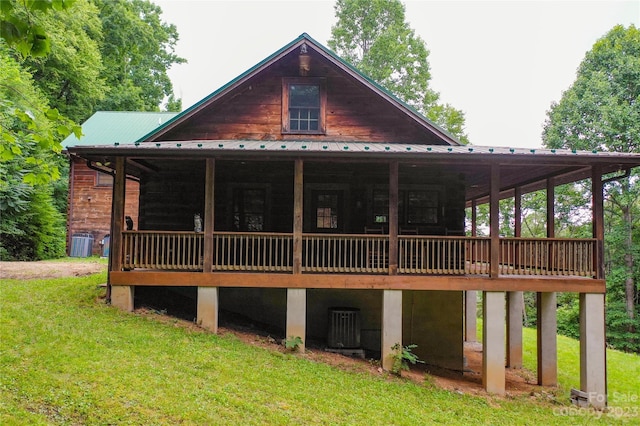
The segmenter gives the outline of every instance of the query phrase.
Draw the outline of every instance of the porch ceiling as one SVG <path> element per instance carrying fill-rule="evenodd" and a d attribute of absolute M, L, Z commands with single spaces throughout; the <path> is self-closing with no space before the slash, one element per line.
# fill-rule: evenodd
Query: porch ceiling
<path fill-rule="evenodd" d="M 591 177 L 591 166 L 600 165 L 604 174 L 624 171 L 640 166 L 640 153 L 624 154 L 607 152 L 533 149 L 472 146 L 451 146 L 393 143 L 306 141 L 206 140 L 182 141 L 145 142 L 125 145 L 116 144 L 86 147 L 69 147 L 69 153 L 109 168 L 116 156 L 125 156 L 129 159 L 128 172 L 137 177 L 158 167 L 158 160 L 192 160 L 213 157 L 223 160 L 246 160 L 271 161 L 301 158 L 313 161 L 385 163 L 392 159 L 409 166 L 432 166 L 436 164 L 445 167 L 447 171 L 464 175 L 467 188 L 466 199 L 486 202 L 489 193 L 490 167 L 494 164 L 500 165 L 501 197 L 506 198 L 512 196 L 515 187 L 521 187 L 524 193 L 546 188 L 546 179 L 554 179 L 555 184 L 567 183 Z"/>

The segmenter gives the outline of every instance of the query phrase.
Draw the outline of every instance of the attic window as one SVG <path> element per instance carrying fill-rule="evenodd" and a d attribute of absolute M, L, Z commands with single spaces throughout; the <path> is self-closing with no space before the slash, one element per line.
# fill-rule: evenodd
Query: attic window
<path fill-rule="evenodd" d="M 282 101 L 283 133 L 294 134 L 325 134 L 326 85 L 324 79 L 314 78 L 287 78 L 283 80 L 283 92 Z"/>

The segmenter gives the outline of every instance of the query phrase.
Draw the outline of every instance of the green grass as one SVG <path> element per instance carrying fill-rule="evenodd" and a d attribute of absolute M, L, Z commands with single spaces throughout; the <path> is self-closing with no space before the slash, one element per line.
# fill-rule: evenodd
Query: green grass
<path fill-rule="evenodd" d="M 24 281 L 0 280 L 0 425 L 61 424 L 363 424 L 372 425 L 403 424 L 571 424 L 588 422 L 596 417 L 562 415 L 558 408 L 569 408 L 564 397 L 552 402 L 527 396 L 508 398 L 473 396 L 436 389 L 427 380 L 422 385 L 389 376 L 375 376 L 365 372 L 348 372 L 298 356 L 245 344 L 232 335 L 214 335 L 155 320 L 151 317 L 125 313 L 105 305 L 99 298 L 105 291 L 97 286 L 105 281 L 105 274 L 88 277 Z M 610 357 L 610 392 L 637 392 L 638 357 L 619 354 Z M 559 339 L 560 358 L 577 351 L 576 342 Z M 626 387 L 614 387 L 618 376 L 625 379 Z M 637 421 L 636 419 L 608 418 L 609 422 Z"/>

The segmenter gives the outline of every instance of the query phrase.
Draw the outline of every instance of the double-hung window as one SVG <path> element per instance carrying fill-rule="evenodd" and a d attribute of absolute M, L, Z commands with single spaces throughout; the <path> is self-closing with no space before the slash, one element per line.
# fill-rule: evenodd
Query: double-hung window
<path fill-rule="evenodd" d="M 325 80 L 318 78 L 284 78 L 283 83 L 282 121 L 283 133 L 298 134 L 325 134 L 325 117 L 326 99 Z"/>

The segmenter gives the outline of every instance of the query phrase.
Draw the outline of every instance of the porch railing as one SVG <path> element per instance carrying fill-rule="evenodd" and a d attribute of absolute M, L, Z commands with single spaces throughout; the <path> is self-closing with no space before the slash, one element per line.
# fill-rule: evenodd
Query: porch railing
<path fill-rule="evenodd" d="M 123 231 L 123 269 L 151 269 L 174 270 L 197 270 L 202 269 L 204 246 L 203 234 L 192 232 Z"/>
<path fill-rule="evenodd" d="M 398 235 L 398 273 L 432 275 L 488 275 L 490 270 L 490 237 L 431 236 Z M 595 276 L 594 257 L 597 245 L 595 239 L 559 239 L 501 238 L 499 248 L 499 274 L 504 275 L 578 276 Z M 389 274 L 389 235 L 372 235 L 304 234 L 302 238 L 302 273 L 356 273 Z M 214 251 L 212 262 L 214 271 L 267 272 L 293 272 L 293 235 L 289 233 L 259 233 L 215 232 L 213 236 Z M 134 269 L 181 270 L 195 271 L 204 269 L 204 237 L 202 233 L 184 232 L 124 231 L 123 236 L 123 269 L 128 270 Z"/>
<path fill-rule="evenodd" d="M 548 275 L 575 276 L 595 276 L 594 258 L 596 239 L 560 239 L 506 238 L 500 240 L 500 273 L 506 275 Z"/>
<path fill-rule="evenodd" d="M 248 233 L 226 232 L 215 232 L 214 237 L 214 256 L 213 269 L 221 271 L 244 271 L 267 272 L 289 272 L 293 270 L 293 234 L 279 233 Z"/>
<path fill-rule="evenodd" d="M 317 234 L 304 234 L 303 241 L 302 272 L 333 273 L 387 273 L 389 266 L 389 240 L 387 235 L 339 235 Z"/>

